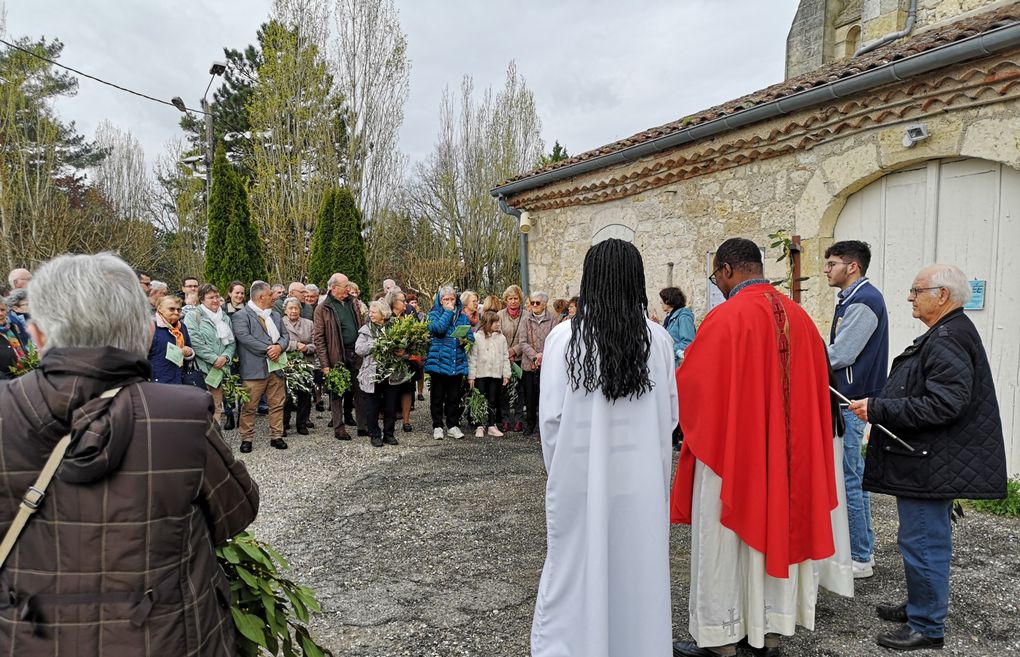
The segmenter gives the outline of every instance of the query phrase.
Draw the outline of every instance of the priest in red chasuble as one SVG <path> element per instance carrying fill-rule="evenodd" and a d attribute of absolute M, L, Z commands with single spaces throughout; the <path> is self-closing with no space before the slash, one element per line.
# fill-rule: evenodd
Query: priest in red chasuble
<path fill-rule="evenodd" d="M 829 516 L 837 505 L 832 423 L 825 344 L 807 313 L 764 279 L 760 248 L 748 239 L 726 239 L 716 253 L 711 279 L 728 299 L 706 316 L 677 374 L 680 414 L 684 440 L 671 497 L 671 522 L 692 525 L 689 630 L 695 641 L 674 643 L 674 654 L 701 657 L 736 654 L 736 644 L 745 638 L 759 656 L 777 654 L 780 635 L 793 636 L 797 624 L 813 630 L 820 563 L 834 554 L 833 525 Z"/>

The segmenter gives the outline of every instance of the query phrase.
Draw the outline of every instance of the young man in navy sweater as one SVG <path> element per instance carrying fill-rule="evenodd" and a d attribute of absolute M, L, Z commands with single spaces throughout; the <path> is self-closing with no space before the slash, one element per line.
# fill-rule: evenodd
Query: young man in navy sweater
<path fill-rule="evenodd" d="M 871 258 L 870 245 L 860 241 L 839 241 L 826 249 L 824 270 L 830 287 L 839 288 L 830 335 L 829 358 L 835 374 L 839 391 L 849 399 L 861 399 L 878 395 L 886 383 L 888 368 L 888 318 L 883 295 L 866 277 Z M 861 447 L 865 423 L 843 406 L 842 411 L 846 424 L 844 439 L 844 473 L 854 578 L 867 578 L 873 575 L 873 556 L 874 536 L 871 519 L 870 495 L 861 488 L 864 466 Z"/>

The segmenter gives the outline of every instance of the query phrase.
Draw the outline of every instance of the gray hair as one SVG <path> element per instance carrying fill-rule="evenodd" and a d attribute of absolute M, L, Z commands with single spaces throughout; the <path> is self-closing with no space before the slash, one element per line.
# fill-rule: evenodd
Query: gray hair
<path fill-rule="evenodd" d="M 549 296 L 546 292 L 542 291 L 533 291 L 529 296 L 532 300 L 536 300 L 540 298 L 543 302 L 547 304 L 549 300 Z"/>
<path fill-rule="evenodd" d="M 294 304 L 301 308 L 302 302 L 294 297 L 287 297 L 284 302 L 283 306 L 285 311 L 290 304 Z"/>
<path fill-rule="evenodd" d="M 371 302 L 369 310 L 375 309 L 381 314 L 384 320 L 389 320 L 392 316 L 392 311 L 389 304 L 383 299 L 378 299 Z"/>
<path fill-rule="evenodd" d="M 400 288 L 395 286 L 383 298 L 386 304 L 392 307 L 397 295 L 401 295 L 405 294 Z M 405 303 L 406 301 L 406 294 L 405 296 Z"/>
<path fill-rule="evenodd" d="M 277 290 L 285 291 L 286 287 L 282 284 L 278 283 L 271 286 L 271 290 L 275 292 Z"/>
<path fill-rule="evenodd" d="M 168 287 L 166 283 L 158 280 L 154 280 L 150 282 L 149 287 L 150 293 L 162 291 L 163 292 L 168 292 Z"/>
<path fill-rule="evenodd" d="M 6 304 L 10 307 L 18 305 L 27 299 L 27 288 L 21 288 L 12 291 L 6 299 Z"/>
<path fill-rule="evenodd" d="M 46 337 L 46 348 L 96 348 L 110 345 L 145 359 L 151 344 L 149 306 L 134 271 L 116 255 L 107 252 L 94 255 L 63 255 L 42 264 L 29 284 L 30 295 L 34 300 L 31 320 Z M 95 301 L 96 290 L 102 290 L 103 304 L 102 312 L 97 312 Z"/>
<path fill-rule="evenodd" d="M 265 281 L 255 280 L 250 287 L 249 295 L 249 299 L 253 301 L 259 296 L 266 293 L 267 291 L 271 291 L 276 288 Z"/>
<path fill-rule="evenodd" d="M 460 294 L 460 300 L 463 307 L 467 305 L 469 299 L 472 297 L 479 299 L 479 295 L 475 292 L 471 290 L 466 290 Z"/>
<path fill-rule="evenodd" d="M 332 275 L 329 279 L 326 286 L 330 289 L 340 284 L 341 278 L 347 278 L 343 273 L 337 273 Z M 350 282 L 348 278 L 348 286 Z"/>
<path fill-rule="evenodd" d="M 455 288 L 451 285 L 443 285 L 438 292 L 440 299 L 445 296 L 449 296 L 451 295 L 456 297 L 457 295 Z"/>
<path fill-rule="evenodd" d="M 313 284 L 307 284 L 305 287 L 306 293 L 318 294 L 320 291 L 317 285 Z"/>
<path fill-rule="evenodd" d="M 971 299 L 972 289 L 966 276 L 956 265 L 934 264 L 930 282 L 930 286 L 944 288 L 949 292 L 950 300 L 961 305 L 965 305 Z"/>

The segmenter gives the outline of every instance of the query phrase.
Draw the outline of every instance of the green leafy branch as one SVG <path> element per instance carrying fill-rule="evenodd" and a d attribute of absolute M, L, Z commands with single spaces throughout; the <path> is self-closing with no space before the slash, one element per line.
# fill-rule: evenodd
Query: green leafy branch
<path fill-rule="evenodd" d="M 264 648 L 274 655 L 282 654 L 286 657 L 332 657 L 332 653 L 314 641 L 306 626 L 311 613 L 321 613 L 321 607 L 313 591 L 282 576 L 281 571 L 291 568 L 285 558 L 270 546 L 246 532 L 242 532 L 217 549 L 217 557 L 230 582 L 232 616 L 238 632 L 237 653 L 240 657 L 258 657 Z"/>
<path fill-rule="evenodd" d="M 774 279 L 770 281 L 773 286 L 784 285 L 792 295 L 794 282 L 799 283 L 809 279 L 809 277 L 800 277 L 793 281 L 793 271 L 795 254 L 799 253 L 799 246 L 794 245 L 791 237 L 784 230 L 780 230 L 768 235 L 769 239 L 773 240 L 769 248 L 781 248 L 781 254 L 776 260 L 776 262 L 786 262 L 786 275 L 784 278 Z"/>

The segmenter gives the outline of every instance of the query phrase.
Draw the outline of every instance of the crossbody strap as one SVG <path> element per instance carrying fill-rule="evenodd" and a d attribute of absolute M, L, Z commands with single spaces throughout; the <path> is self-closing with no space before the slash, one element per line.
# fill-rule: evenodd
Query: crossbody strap
<path fill-rule="evenodd" d="M 17 513 L 0 544 L 0 568 L 2 568 L 29 519 L 40 507 L 46 494 L 47 489 L 61 462 L 71 441 L 71 434 L 67 434 L 60 439 L 48 458 L 34 483 L 28 488 L 21 502 Z M 112 398 L 123 388 L 117 386 L 102 393 L 98 398 Z"/>

